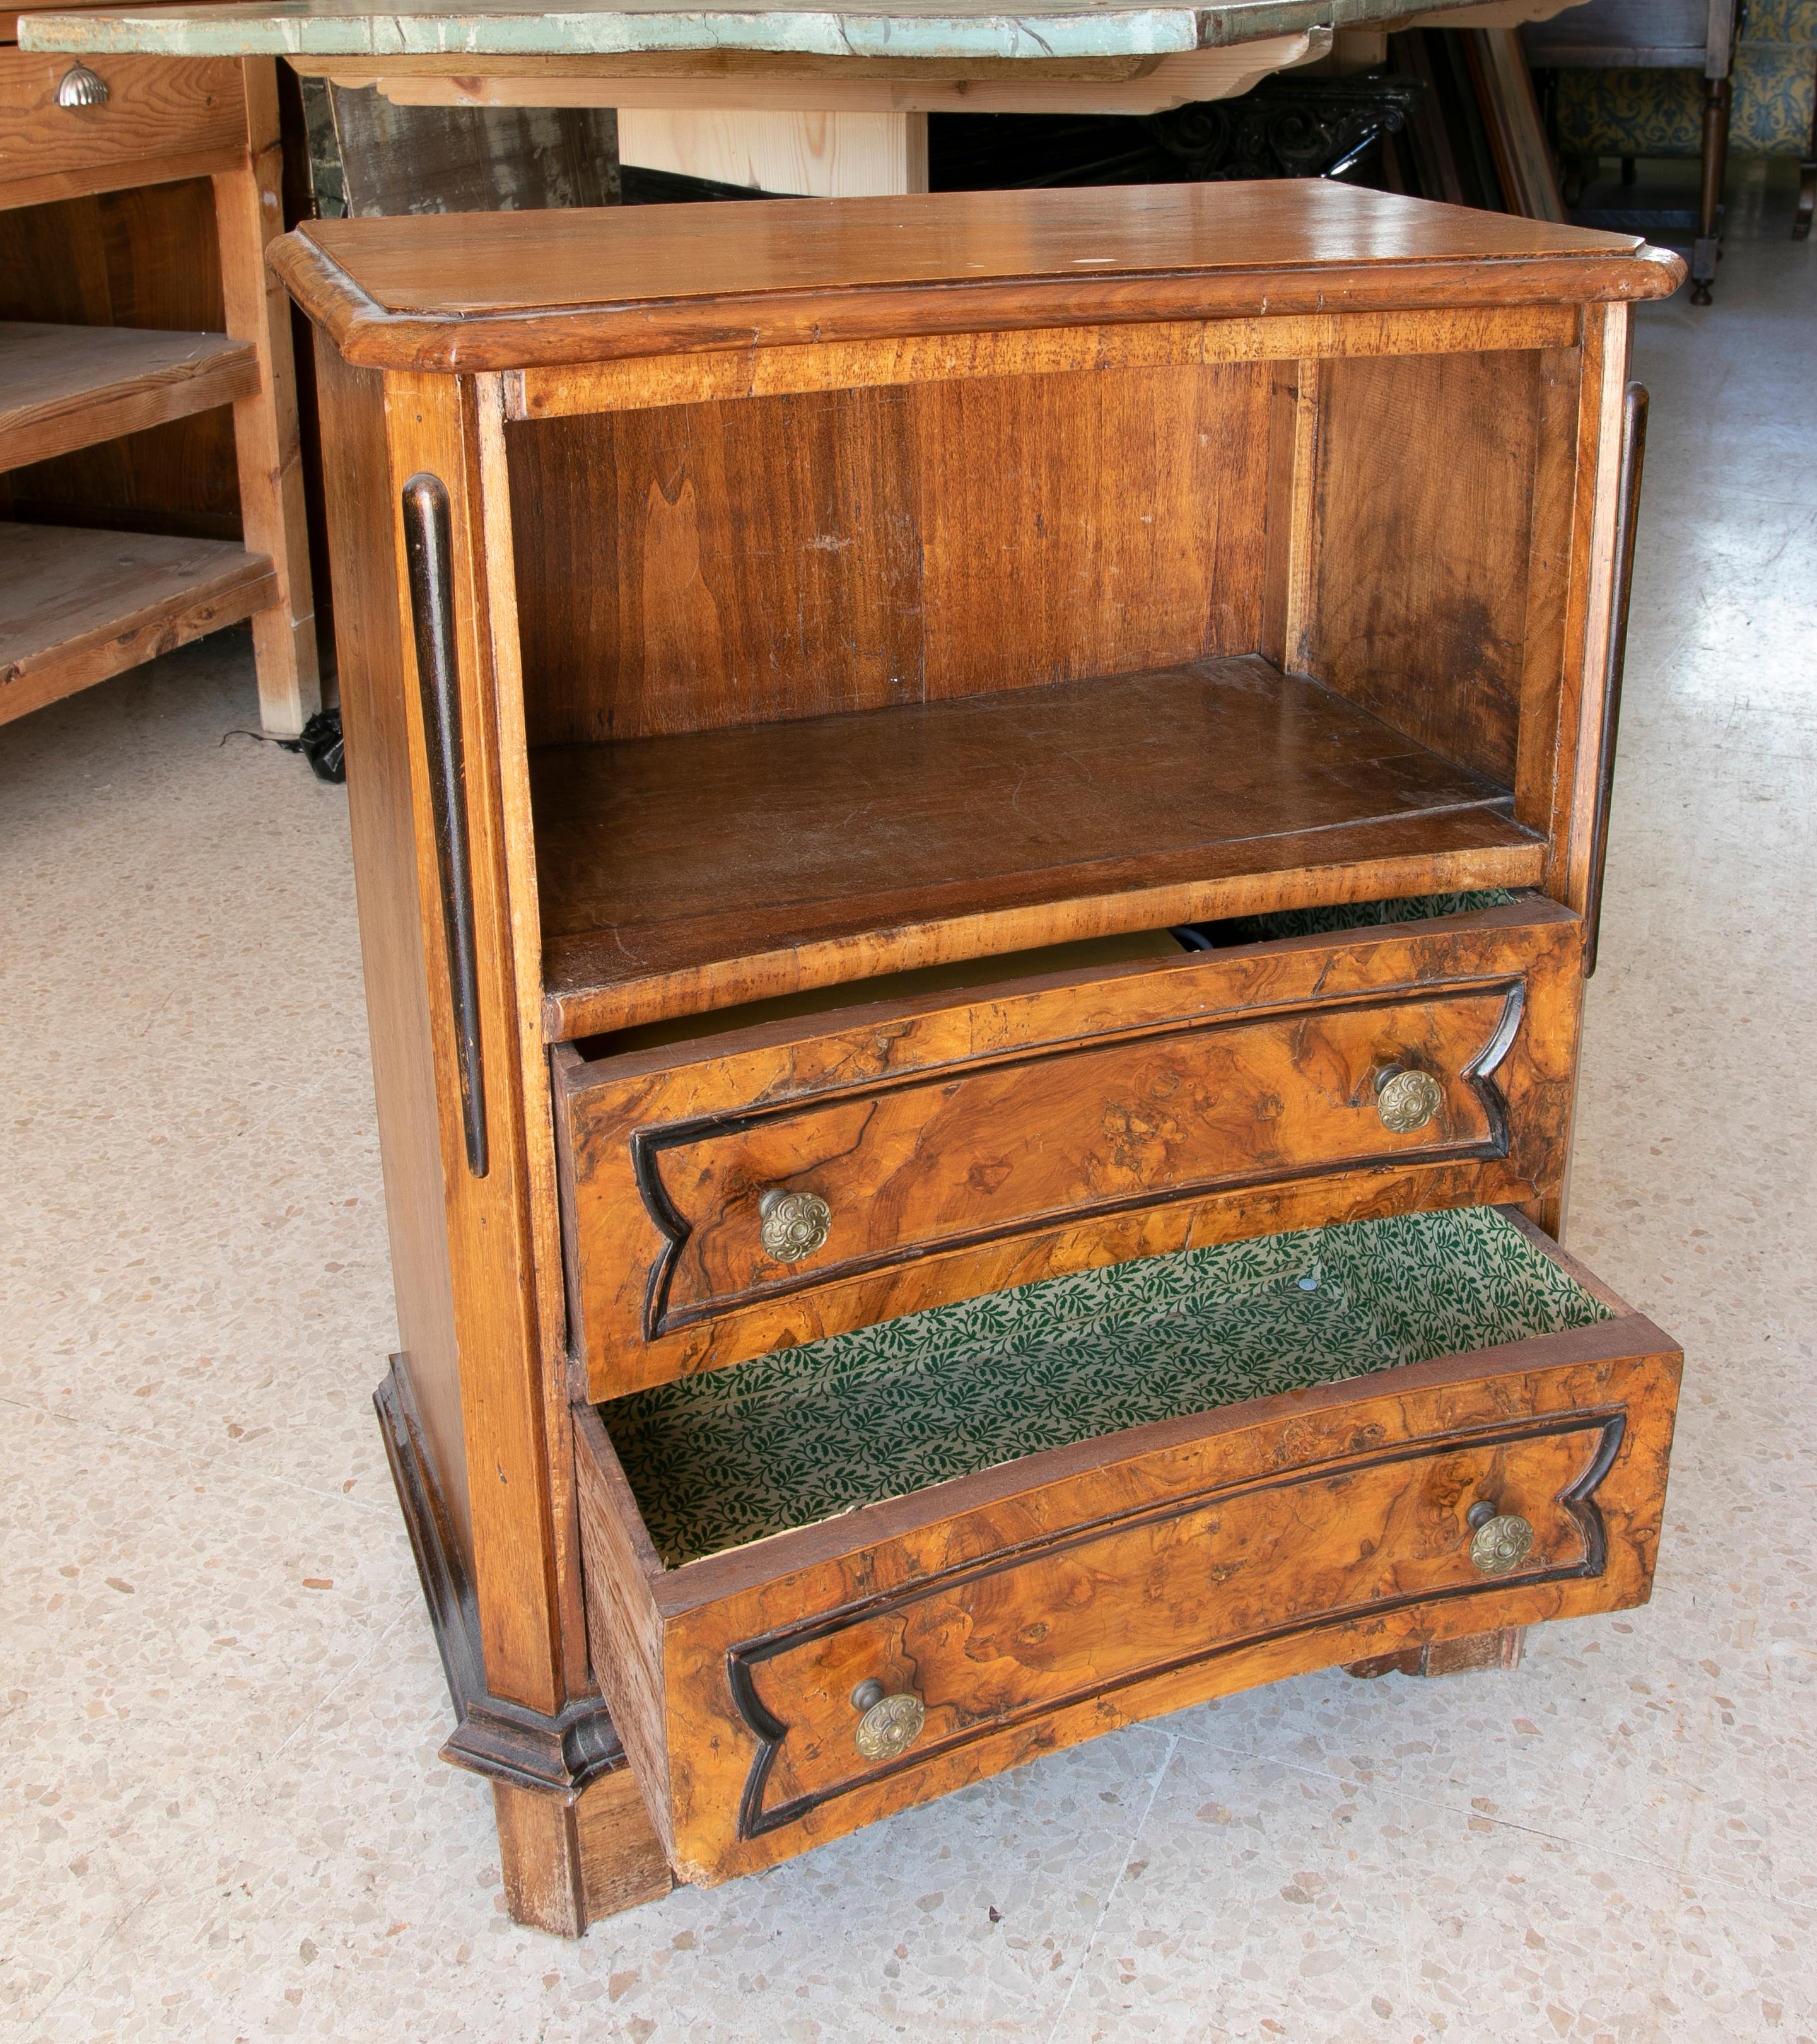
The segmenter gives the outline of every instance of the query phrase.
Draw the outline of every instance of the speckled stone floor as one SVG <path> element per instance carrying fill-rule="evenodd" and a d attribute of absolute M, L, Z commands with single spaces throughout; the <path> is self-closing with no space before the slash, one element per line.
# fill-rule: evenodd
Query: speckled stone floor
<path fill-rule="evenodd" d="M 342 796 L 275 749 L 221 736 L 248 714 L 248 644 L 229 634 L 0 732 L 0 2022 L 26 2038 L 508 2040 L 1508 2040 L 1730 2044 L 1817 2035 L 1817 248 L 1786 242 L 1786 191 L 1744 180 L 1716 306 L 1648 309 L 1638 354 L 1655 402 L 1601 972 L 1591 991 L 1572 1245 L 1683 1339 L 1691 1358 L 1657 1596 L 1646 1610 L 1540 1631 L 1517 1674 L 1424 1683 L 1314 1677 L 1187 1713 L 1044 1762 L 742 1884 L 679 1893 L 563 1945 L 507 1920 L 484 1789 L 435 1759 L 448 1707 L 367 1400 L 394 1338 Z"/>

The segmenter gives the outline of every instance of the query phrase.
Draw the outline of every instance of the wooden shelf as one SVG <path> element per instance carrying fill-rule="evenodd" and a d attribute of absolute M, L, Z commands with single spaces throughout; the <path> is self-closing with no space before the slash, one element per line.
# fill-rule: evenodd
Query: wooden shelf
<path fill-rule="evenodd" d="M 258 356 L 253 344 L 222 334 L 0 321 L 0 471 L 14 469 L 254 395 L 260 387 Z"/>
<path fill-rule="evenodd" d="M 0 524 L 0 724 L 264 608 L 275 601 L 275 577 L 270 559 L 221 542 L 16 523 Z"/>
<path fill-rule="evenodd" d="M 548 1035 L 557 1041 L 897 970 L 1122 931 L 1318 903 L 1539 882 L 1542 840 L 1512 820 L 1508 790 L 1442 759 L 1323 686 L 1248 655 L 1139 674 L 805 720 L 617 743 L 540 747 L 531 754 Z"/>

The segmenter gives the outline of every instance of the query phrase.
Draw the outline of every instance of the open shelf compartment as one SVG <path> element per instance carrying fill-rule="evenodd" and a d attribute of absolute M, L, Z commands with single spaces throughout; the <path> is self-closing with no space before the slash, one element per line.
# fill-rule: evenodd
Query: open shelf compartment
<path fill-rule="evenodd" d="M 0 521 L 0 724 L 266 608 L 275 600 L 275 576 L 271 558 L 220 540 Z"/>
<path fill-rule="evenodd" d="M 545 1034 L 567 1041 L 888 974 L 1191 921 L 1408 895 L 1553 885 L 1572 792 L 1557 775 L 1570 651 L 1576 359 L 1515 344 L 1417 355 L 1196 363 L 983 376 L 596 411 L 507 423 L 505 440 L 541 925 Z"/>
<path fill-rule="evenodd" d="M 255 346 L 221 333 L 0 321 L 0 472 L 29 465 L 254 395 L 260 387 L 260 371 Z"/>
<path fill-rule="evenodd" d="M 721 731 L 537 751 L 532 758 L 549 1035 L 559 1040 L 849 978 L 861 943 L 866 974 L 1193 920 L 1404 893 L 1533 884 L 1540 875 L 1541 840 L 1511 818 L 1508 790 L 1415 743 L 1330 690 L 1250 655 L 1135 674 Z"/>

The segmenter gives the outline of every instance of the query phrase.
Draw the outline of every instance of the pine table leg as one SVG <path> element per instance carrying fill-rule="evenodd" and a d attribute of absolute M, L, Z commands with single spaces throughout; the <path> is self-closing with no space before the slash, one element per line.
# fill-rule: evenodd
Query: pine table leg
<path fill-rule="evenodd" d="M 248 155 L 244 167 L 213 175 L 213 188 L 228 332 L 256 347 L 262 371 L 260 390 L 233 406 L 235 440 L 245 547 L 273 560 L 278 600 L 252 618 L 261 721 L 275 736 L 294 736 L 321 705 L 289 301 L 264 264 L 267 244 L 283 232 L 278 103 L 274 60 L 248 59 L 244 63 L 248 129 Z"/>

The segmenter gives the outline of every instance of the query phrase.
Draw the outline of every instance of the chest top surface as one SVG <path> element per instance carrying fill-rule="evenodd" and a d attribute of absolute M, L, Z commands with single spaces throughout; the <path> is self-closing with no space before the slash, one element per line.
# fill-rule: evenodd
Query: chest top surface
<path fill-rule="evenodd" d="M 1627 236 L 1493 215 L 1320 180 L 949 194 L 894 198 L 375 218 L 313 221 L 275 244 L 272 261 L 293 294 L 355 363 L 394 368 L 489 371 L 619 356 L 1011 327 L 1502 303 L 1645 298 L 1665 294 L 1681 274 L 1677 259 Z"/>

